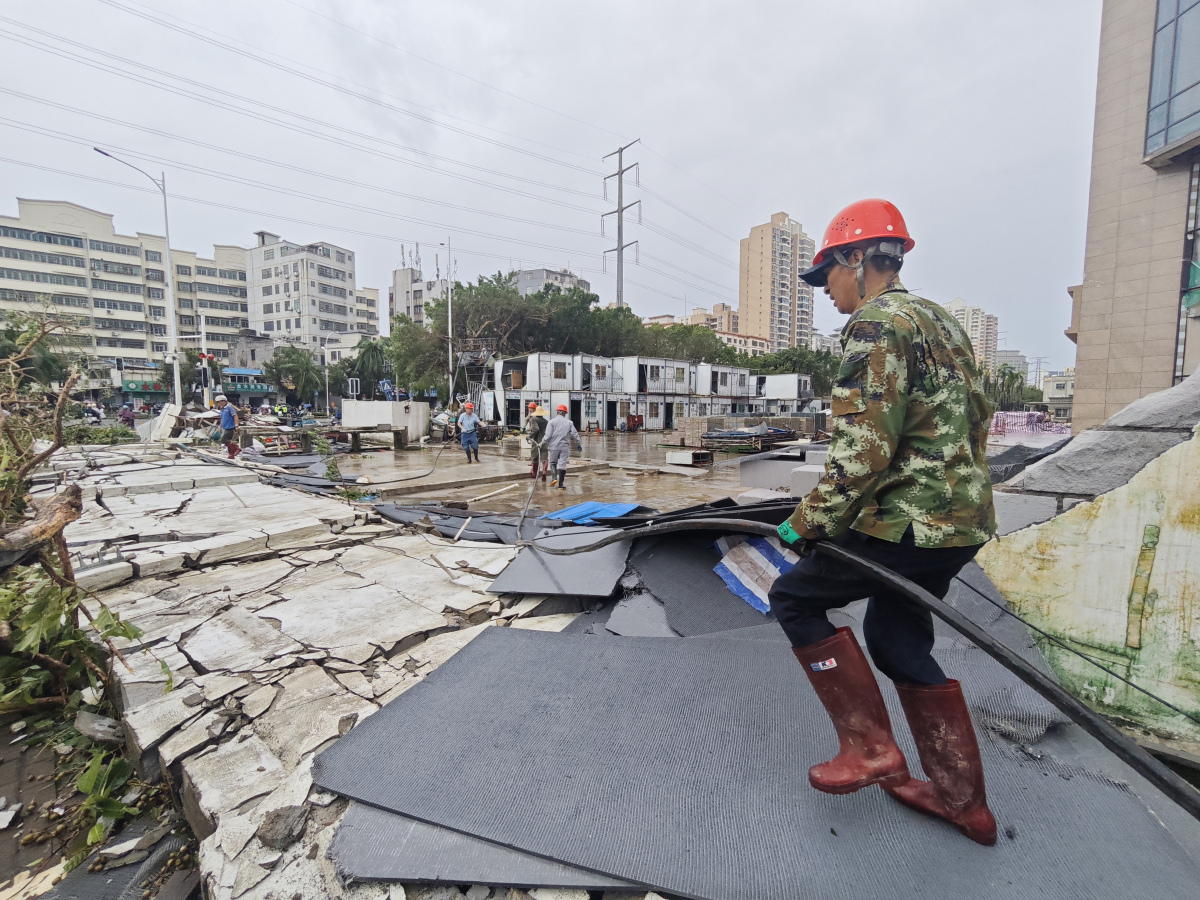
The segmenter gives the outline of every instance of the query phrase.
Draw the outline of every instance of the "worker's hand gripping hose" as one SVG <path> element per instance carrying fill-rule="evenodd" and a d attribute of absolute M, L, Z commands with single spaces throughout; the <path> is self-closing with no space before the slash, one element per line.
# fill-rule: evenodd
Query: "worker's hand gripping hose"
<path fill-rule="evenodd" d="M 937 616 L 1003 665 L 1195 818 L 1200 819 L 1200 793 L 1179 776 L 1094 712 L 1019 654 L 994 638 L 989 633 L 942 600 L 887 568 L 830 543 L 815 543 L 815 552 L 859 570 L 907 597 Z M 666 522 L 616 531 L 589 545 L 562 549 L 549 547 L 544 543 L 550 536 L 525 543 L 548 555 L 573 555 L 592 551 L 618 542 L 684 531 L 715 531 L 777 537 L 777 526 L 743 519 L 693 518 Z"/>

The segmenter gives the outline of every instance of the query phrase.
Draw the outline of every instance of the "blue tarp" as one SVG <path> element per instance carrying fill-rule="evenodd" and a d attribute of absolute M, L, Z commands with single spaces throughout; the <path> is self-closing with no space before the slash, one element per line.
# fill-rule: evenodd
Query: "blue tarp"
<path fill-rule="evenodd" d="M 570 521 L 580 524 L 593 524 L 596 518 L 610 518 L 622 516 L 638 508 L 639 504 L 631 503 L 618 503 L 606 504 L 594 501 L 590 501 L 565 508 L 557 512 L 548 513 L 538 518 Z"/>
<path fill-rule="evenodd" d="M 726 584 L 732 592 L 760 612 L 765 614 L 771 612 L 767 595 L 774 580 L 780 575 L 787 572 L 798 562 L 799 558 L 791 549 L 783 547 L 777 538 L 735 536 L 721 537 L 716 543 L 716 547 L 723 555 L 722 561 L 713 570 Z"/>

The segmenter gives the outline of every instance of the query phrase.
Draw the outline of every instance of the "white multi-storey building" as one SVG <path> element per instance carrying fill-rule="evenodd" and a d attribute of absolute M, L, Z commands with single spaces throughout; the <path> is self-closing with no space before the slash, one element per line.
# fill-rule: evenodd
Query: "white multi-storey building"
<path fill-rule="evenodd" d="M 585 291 L 590 291 L 590 283 L 566 269 L 562 270 L 557 270 L 545 268 L 522 269 L 516 273 L 516 288 L 523 297 L 537 292 L 547 285 L 558 287 L 565 292 L 576 286 Z"/>
<path fill-rule="evenodd" d="M 417 324 L 428 326 L 429 321 L 425 313 L 425 304 L 431 300 L 445 300 L 449 287 L 449 281 L 444 278 L 425 280 L 419 267 L 411 266 L 393 270 L 392 285 L 389 295 L 388 329 L 386 333 L 390 333 L 390 320 L 397 315 L 404 315 Z"/>
<path fill-rule="evenodd" d="M 354 253 L 342 247 L 322 242 L 301 245 L 264 231 L 256 232 L 257 244 L 245 252 L 249 298 L 249 326 L 261 334 L 304 347 L 320 358 L 325 344 L 349 346 L 358 340 L 357 294 Z"/>
<path fill-rule="evenodd" d="M 247 325 L 245 250 L 236 246 L 216 245 L 209 260 L 189 251 L 171 248 L 173 272 L 166 272 L 164 237 L 140 232 L 129 235 L 116 233 L 112 215 L 67 202 L 18 199 L 18 216 L 0 218 L 0 311 L 51 312 L 70 325 L 70 331 L 53 336 L 59 350 L 75 349 L 87 357 L 91 368 L 119 368 L 140 371 L 138 378 L 125 378 L 121 388 L 129 395 L 147 400 L 165 400 L 170 386 L 154 382 L 152 372 L 169 348 L 168 280 L 174 285 L 180 348 L 205 346 L 213 355 L 225 360 L 239 330 Z"/>

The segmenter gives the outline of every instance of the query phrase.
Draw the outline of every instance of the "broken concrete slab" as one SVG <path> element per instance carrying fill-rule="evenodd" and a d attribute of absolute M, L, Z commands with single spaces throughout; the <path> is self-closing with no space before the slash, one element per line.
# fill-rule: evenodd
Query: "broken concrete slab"
<path fill-rule="evenodd" d="M 1058 501 L 1056 497 L 1013 493 L 1002 491 L 993 491 L 993 498 L 998 527 L 997 534 L 1006 535 L 1052 518 L 1058 513 Z"/>
<path fill-rule="evenodd" d="M 304 649 L 298 642 L 274 629 L 261 618 L 236 606 L 207 621 L 181 641 L 179 647 L 194 663 L 207 671 L 221 671 L 226 670 L 245 671 L 266 660 L 287 653 L 298 653 Z"/>
<path fill-rule="evenodd" d="M 193 703 L 187 702 L 192 698 L 203 698 L 198 690 L 185 690 L 169 692 L 126 713 L 123 722 L 127 742 L 134 757 L 138 759 L 183 723 L 197 716 L 200 712 Z"/>
<path fill-rule="evenodd" d="M 170 768 L 181 758 L 206 745 L 214 739 L 209 731 L 210 727 L 223 719 L 216 710 L 204 714 L 186 726 L 179 729 L 162 741 L 158 748 L 159 763 L 164 773 L 169 772 Z"/>
<path fill-rule="evenodd" d="M 269 709 L 279 690 L 275 685 L 266 685 L 246 696 L 241 702 L 241 710 L 249 719 L 254 719 Z"/>
<path fill-rule="evenodd" d="M 343 734 L 361 720 L 378 710 L 374 704 L 350 692 L 336 681 L 318 665 L 308 665 L 288 674 L 280 683 L 281 691 L 270 710 L 256 718 L 250 727 L 288 768 L 295 766 L 301 758 L 325 743 Z"/>
<path fill-rule="evenodd" d="M 509 627 L 515 629 L 533 630 L 551 632 L 561 631 L 577 618 L 578 613 L 570 613 L 536 617 L 529 617 L 512 620 Z"/>
<path fill-rule="evenodd" d="M 194 832 L 203 840 L 215 831 L 222 816 L 236 809 L 251 799 L 268 794 L 284 780 L 284 768 L 279 759 L 258 736 L 249 733 L 244 740 L 240 734 L 238 738 L 222 744 L 213 751 L 185 759 L 182 764 L 183 782 L 182 798 L 185 815 Z"/>
<path fill-rule="evenodd" d="M 1062 450 L 1034 464 L 1008 483 L 1025 491 L 1093 497 L 1106 493 L 1126 483 L 1150 462 L 1189 438 L 1188 433 L 1169 431 L 1119 431 L 1091 430 L 1079 434 Z"/>
<path fill-rule="evenodd" d="M 441 614 L 416 603 L 394 589 L 380 584 L 364 583 L 362 579 L 345 576 L 299 591 L 286 587 L 289 598 L 261 609 L 257 615 L 279 621 L 281 632 L 308 646 L 330 650 L 367 643 L 390 646 L 408 636 L 444 626 L 445 621 Z M 337 597 L 337 603 L 330 603 L 331 597 Z"/>
<path fill-rule="evenodd" d="M 1104 422 L 1103 428 L 1174 429 L 1189 432 L 1200 422 L 1200 379 L 1194 373 L 1177 385 L 1141 398 L 1133 402 Z"/>
<path fill-rule="evenodd" d="M 121 561 L 106 564 L 89 569 L 77 570 L 76 575 L 76 583 L 81 589 L 95 592 L 118 585 L 132 578 L 134 573 L 132 563 Z"/>

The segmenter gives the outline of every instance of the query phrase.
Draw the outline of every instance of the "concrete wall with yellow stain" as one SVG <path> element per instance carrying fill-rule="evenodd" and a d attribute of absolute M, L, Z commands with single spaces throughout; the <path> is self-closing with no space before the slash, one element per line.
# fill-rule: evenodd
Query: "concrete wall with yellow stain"
<path fill-rule="evenodd" d="M 979 553 L 978 562 L 1019 615 L 1064 641 L 1082 654 L 1200 719 L 1200 441 L 1193 437 L 1153 460 L 1124 485 L 1076 507 L 1047 522 L 993 540 Z M 1063 685 L 1095 708 L 1164 739 L 1200 743 L 1200 724 L 1167 708 L 1050 641 L 1041 638 L 1038 643 Z"/>

